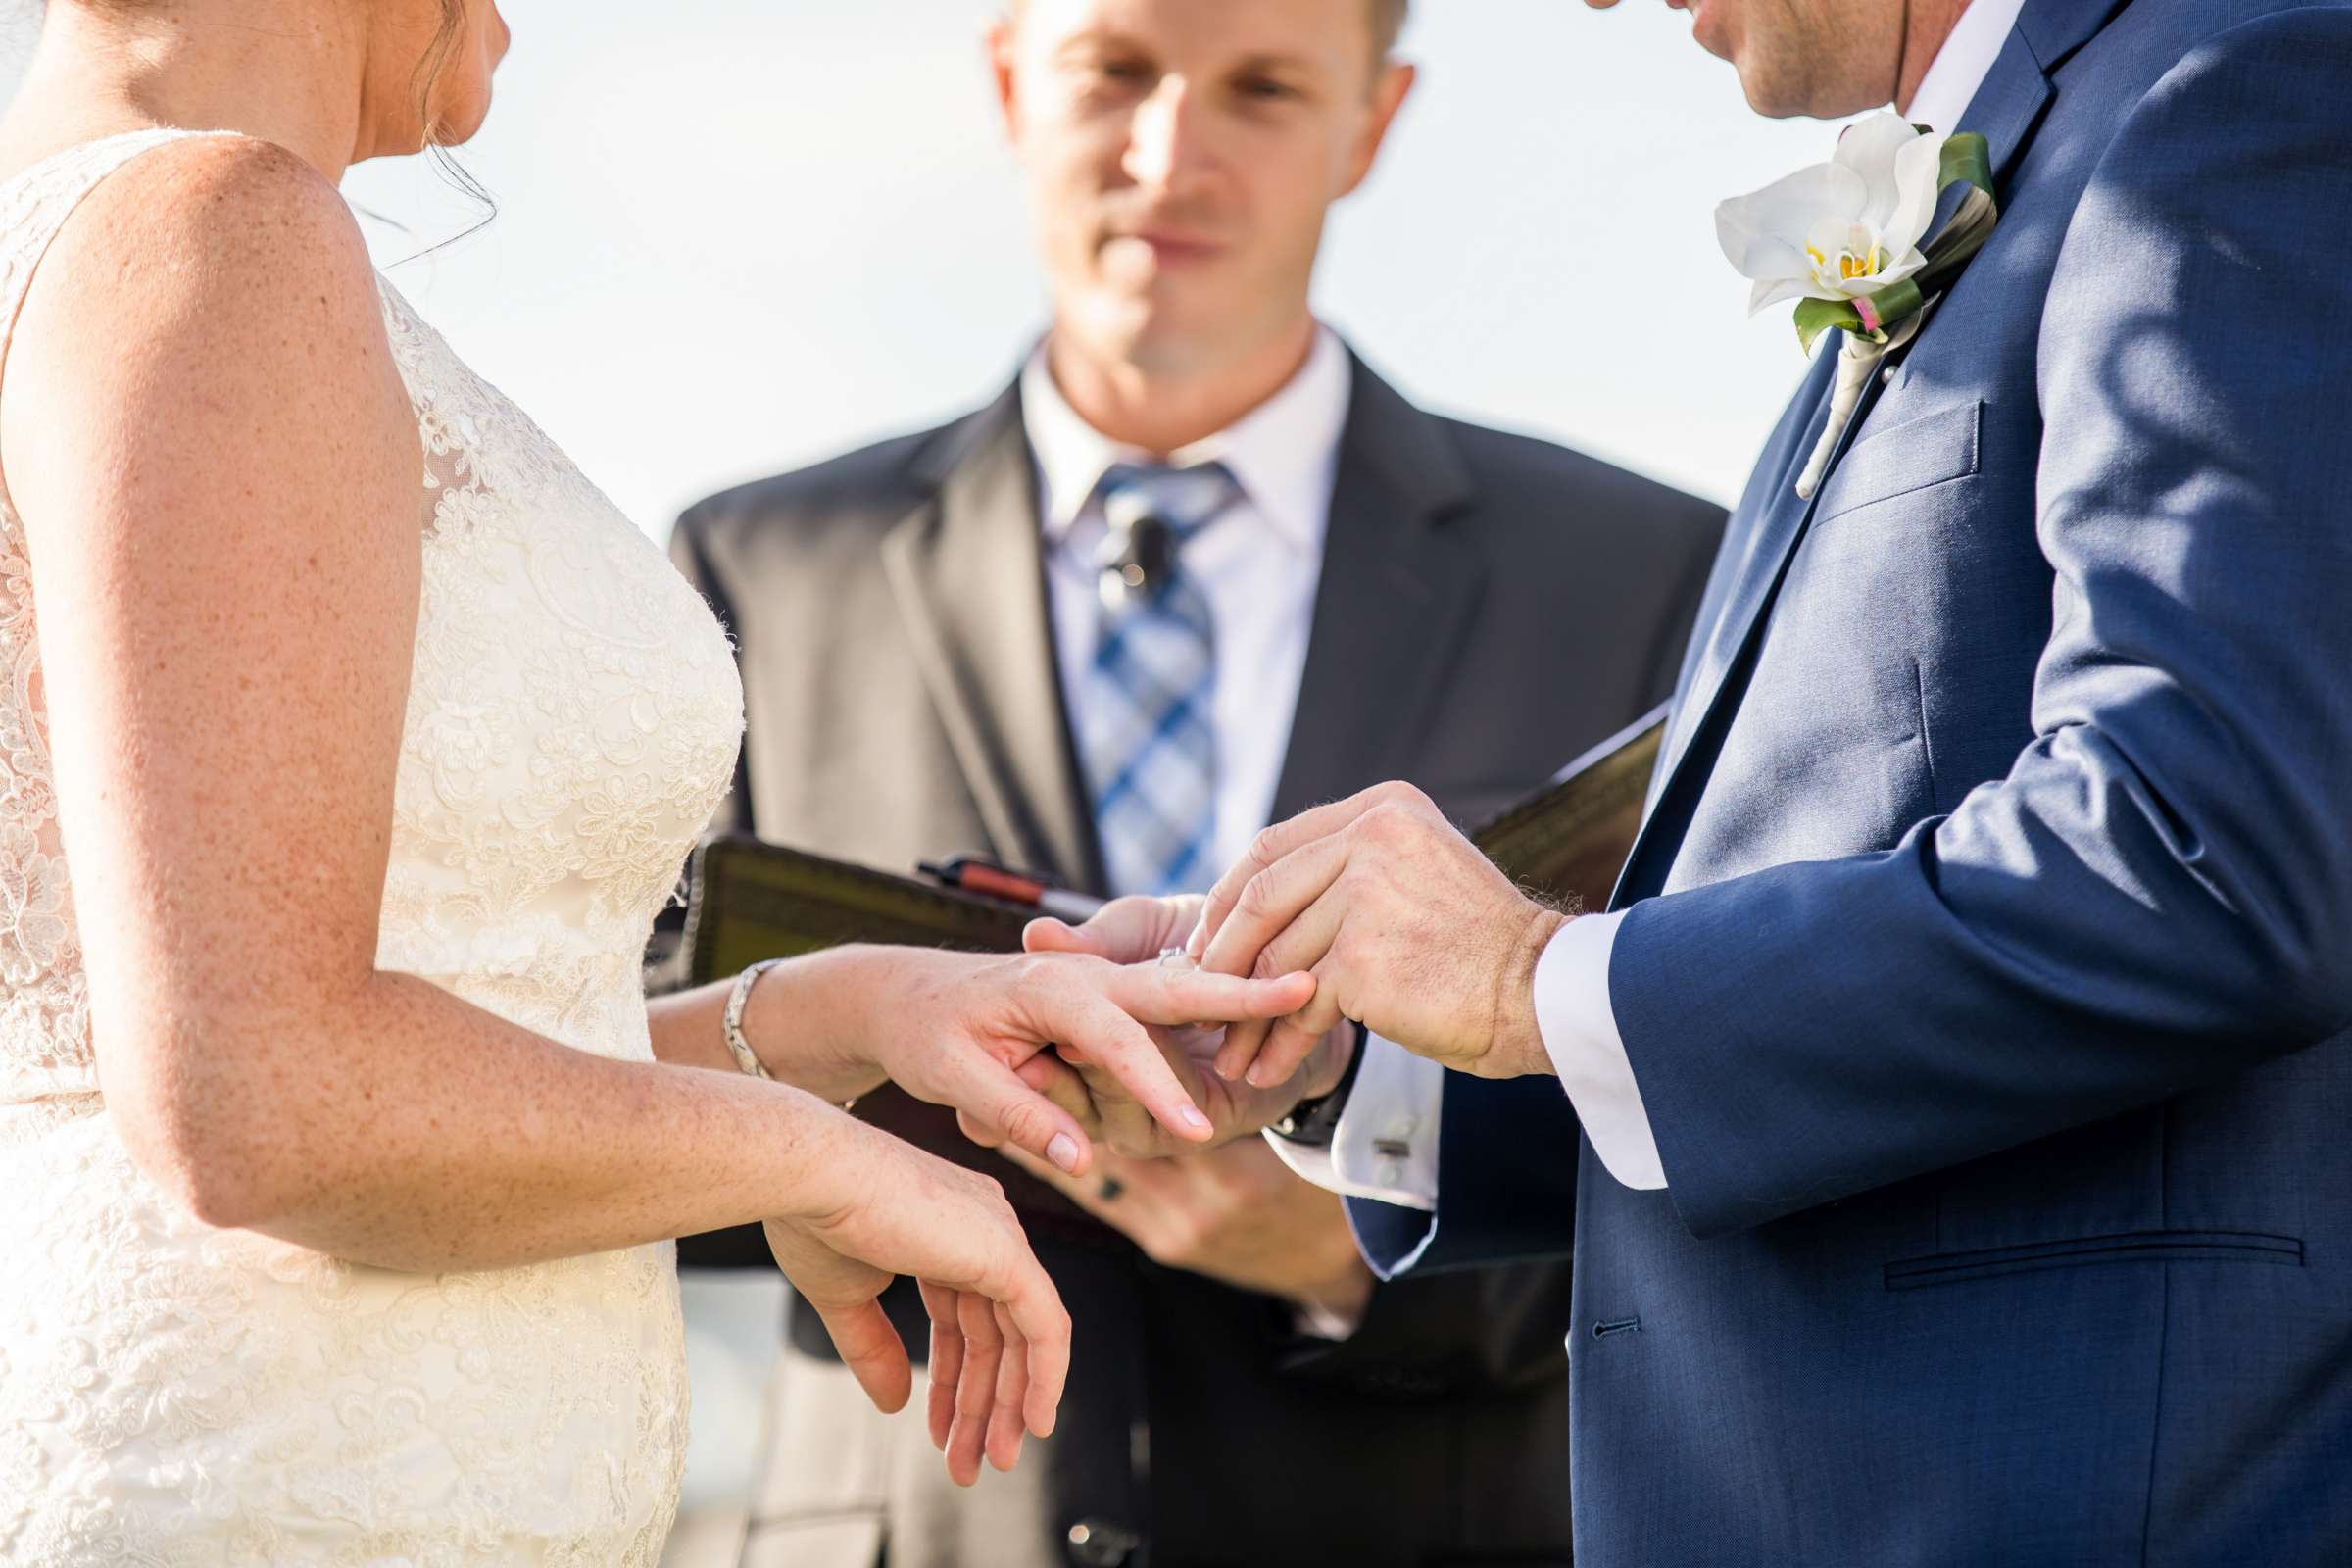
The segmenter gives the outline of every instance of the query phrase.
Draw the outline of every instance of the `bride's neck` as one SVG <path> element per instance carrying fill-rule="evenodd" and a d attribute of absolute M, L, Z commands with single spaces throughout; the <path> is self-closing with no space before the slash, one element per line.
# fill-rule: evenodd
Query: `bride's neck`
<path fill-rule="evenodd" d="M 285 146 L 336 182 L 350 164 L 371 154 L 365 101 L 367 37 L 352 8 L 319 6 L 310 0 L 183 0 L 170 7 L 100 10 L 66 0 L 51 0 L 38 48 L 0 133 L 9 163 L 28 162 L 76 142 L 152 125 L 236 131 Z"/>

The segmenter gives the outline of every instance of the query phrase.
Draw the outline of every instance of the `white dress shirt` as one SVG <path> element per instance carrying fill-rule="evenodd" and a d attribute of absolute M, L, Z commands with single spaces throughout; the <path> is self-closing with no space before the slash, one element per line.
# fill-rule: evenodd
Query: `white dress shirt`
<path fill-rule="evenodd" d="M 1023 419 L 1037 468 L 1056 658 L 1064 693 L 1081 694 L 1096 653 L 1099 611 L 1096 553 L 1108 528 L 1096 490 L 1106 469 L 1119 463 L 1224 464 L 1238 482 L 1243 498 L 1187 542 L 1181 563 L 1207 599 L 1215 630 L 1215 689 L 1211 714 L 1217 754 L 1213 860 L 1218 873 L 1239 859 L 1270 818 L 1295 717 L 1320 578 L 1341 441 L 1351 402 L 1352 376 L 1347 352 L 1335 334 L 1320 328 L 1307 361 L 1283 389 L 1228 429 L 1162 459 L 1113 442 L 1087 423 L 1060 394 L 1041 347 L 1022 373 Z"/>
<path fill-rule="evenodd" d="M 1637 1190 L 1663 1190 L 1669 1182 L 1614 1013 L 1607 979 L 1622 911 L 1574 919 L 1561 928 L 1539 961 L 1534 983 L 1535 1010 L 1547 1053 L 1601 1165 L 1620 1183 Z M 1331 1190 L 1421 1209 L 1434 1209 L 1438 1193 L 1437 1154 L 1445 1069 L 1374 1036 L 1328 1153 L 1271 1141 L 1296 1171 Z M 2025 0 L 1973 0 L 1938 52 L 1906 113 L 1911 121 L 1950 134 L 1977 94 L 2012 32 Z"/>

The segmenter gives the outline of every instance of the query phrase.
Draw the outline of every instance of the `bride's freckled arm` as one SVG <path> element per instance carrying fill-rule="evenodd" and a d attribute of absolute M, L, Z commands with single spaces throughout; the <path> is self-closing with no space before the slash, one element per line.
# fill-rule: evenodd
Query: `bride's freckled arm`
<path fill-rule="evenodd" d="M 600 1058 L 515 1026 L 422 980 L 374 968 L 399 749 L 421 591 L 418 433 L 383 329 L 375 278 L 341 198 L 307 166 L 268 144 L 232 139 L 170 149 L 99 188 L 52 250 L 21 318 L 0 442 L 34 558 L 52 748 L 102 1086 L 118 1131 L 141 1167 L 199 1217 L 396 1269 L 459 1270 L 601 1250 L 838 1202 L 824 1174 L 869 1136 L 816 1099 L 776 1083 Z M 131 231 L 181 266 L 135 269 L 115 250 Z M 74 329 L 90 319 L 114 323 L 106 353 Z"/>

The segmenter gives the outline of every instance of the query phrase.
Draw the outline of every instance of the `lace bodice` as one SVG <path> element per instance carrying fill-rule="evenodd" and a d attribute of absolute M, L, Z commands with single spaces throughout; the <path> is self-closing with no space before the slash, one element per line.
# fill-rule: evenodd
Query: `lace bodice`
<path fill-rule="evenodd" d="M 438 1281 L 363 1270 L 244 1233 L 211 1232 L 176 1210 L 128 1162 L 105 1113 L 45 734 L 36 607 L 38 576 L 15 509 L 0 492 L 0 1559 L 12 1562 L 645 1562 L 658 1555 L 674 1496 L 685 1407 L 674 1279 L 666 1247 Z M 422 976 L 488 1009 L 586 1052 L 650 1060 L 639 962 L 653 921 L 727 784 L 741 734 L 741 694 L 726 638 L 694 590 L 519 410 L 472 373 L 386 282 L 382 316 L 423 442 L 418 513 L 423 580 L 380 926 L 378 966 Z M 40 257 L 84 194 L 119 167 L 179 133 L 161 130 L 74 148 L 0 189 L 0 353 Z"/>
<path fill-rule="evenodd" d="M 653 917 L 675 887 L 682 857 L 723 794 L 741 733 L 741 696 L 725 637 L 692 589 L 518 409 L 470 372 L 387 282 L 381 285 L 386 326 L 426 451 L 420 497 L 424 588 L 400 765 L 378 963 L 389 970 L 494 981 L 506 1012 L 588 1050 L 610 1050 L 623 1043 L 598 1009 L 634 975 Z M 33 576 L 16 510 L 0 496 L 0 1103 L 96 1091 L 86 999 L 44 736 Z M 151 134 L 83 146 L 35 170 L 0 194 L 0 305 L 10 321 L 51 234 L 102 173 L 162 137 Z"/>

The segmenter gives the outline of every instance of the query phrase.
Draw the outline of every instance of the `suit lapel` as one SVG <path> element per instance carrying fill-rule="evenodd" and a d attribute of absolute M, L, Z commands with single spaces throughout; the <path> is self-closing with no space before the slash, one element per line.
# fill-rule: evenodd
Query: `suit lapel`
<path fill-rule="evenodd" d="M 1657 808 L 1677 782 L 1696 739 L 1708 729 L 1729 697 L 1727 683 L 1764 630 L 1772 604 L 1838 462 L 1863 431 L 1886 382 L 1873 376 L 1812 501 L 1800 501 L 1794 494 L 1795 462 L 1811 450 L 1824 426 L 1837 348 L 1826 347 L 1793 406 L 1810 408 L 1797 442 L 1777 454 L 1782 459 L 1771 489 L 1747 498 L 1759 514 L 1718 614 L 1703 622 L 1696 657 L 1686 665 L 1672 724 L 1649 796 L 1650 812 L 1621 878 L 1617 898 L 1623 900 L 1651 842 Z M 1995 177 L 2004 190 L 2054 95 L 2049 75 L 2129 2 L 2125 0 L 2034 0 L 2026 7 L 1960 122 L 1962 128 L 1985 134 L 1993 152 Z"/>
<path fill-rule="evenodd" d="M 1477 555 L 1443 523 L 1472 498 L 1470 476 L 1443 428 L 1356 361 L 1348 420 L 1343 435 L 1325 553 L 1297 714 L 1275 801 L 1275 820 L 1404 772 L 1449 676 L 1484 572 Z"/>
<path fill-rule="evenodd" d="M 990 408 L 948 433 L 924 462 L 938 493 L 892 529 L 881 546 L 884 568 L 927 689 L 996 854 L 1026 867 L 1089 888 L 1102 885 L 1100 854 L 1070 737 L 1053 644 L 1034 471 L 1015 387 Z"/>

